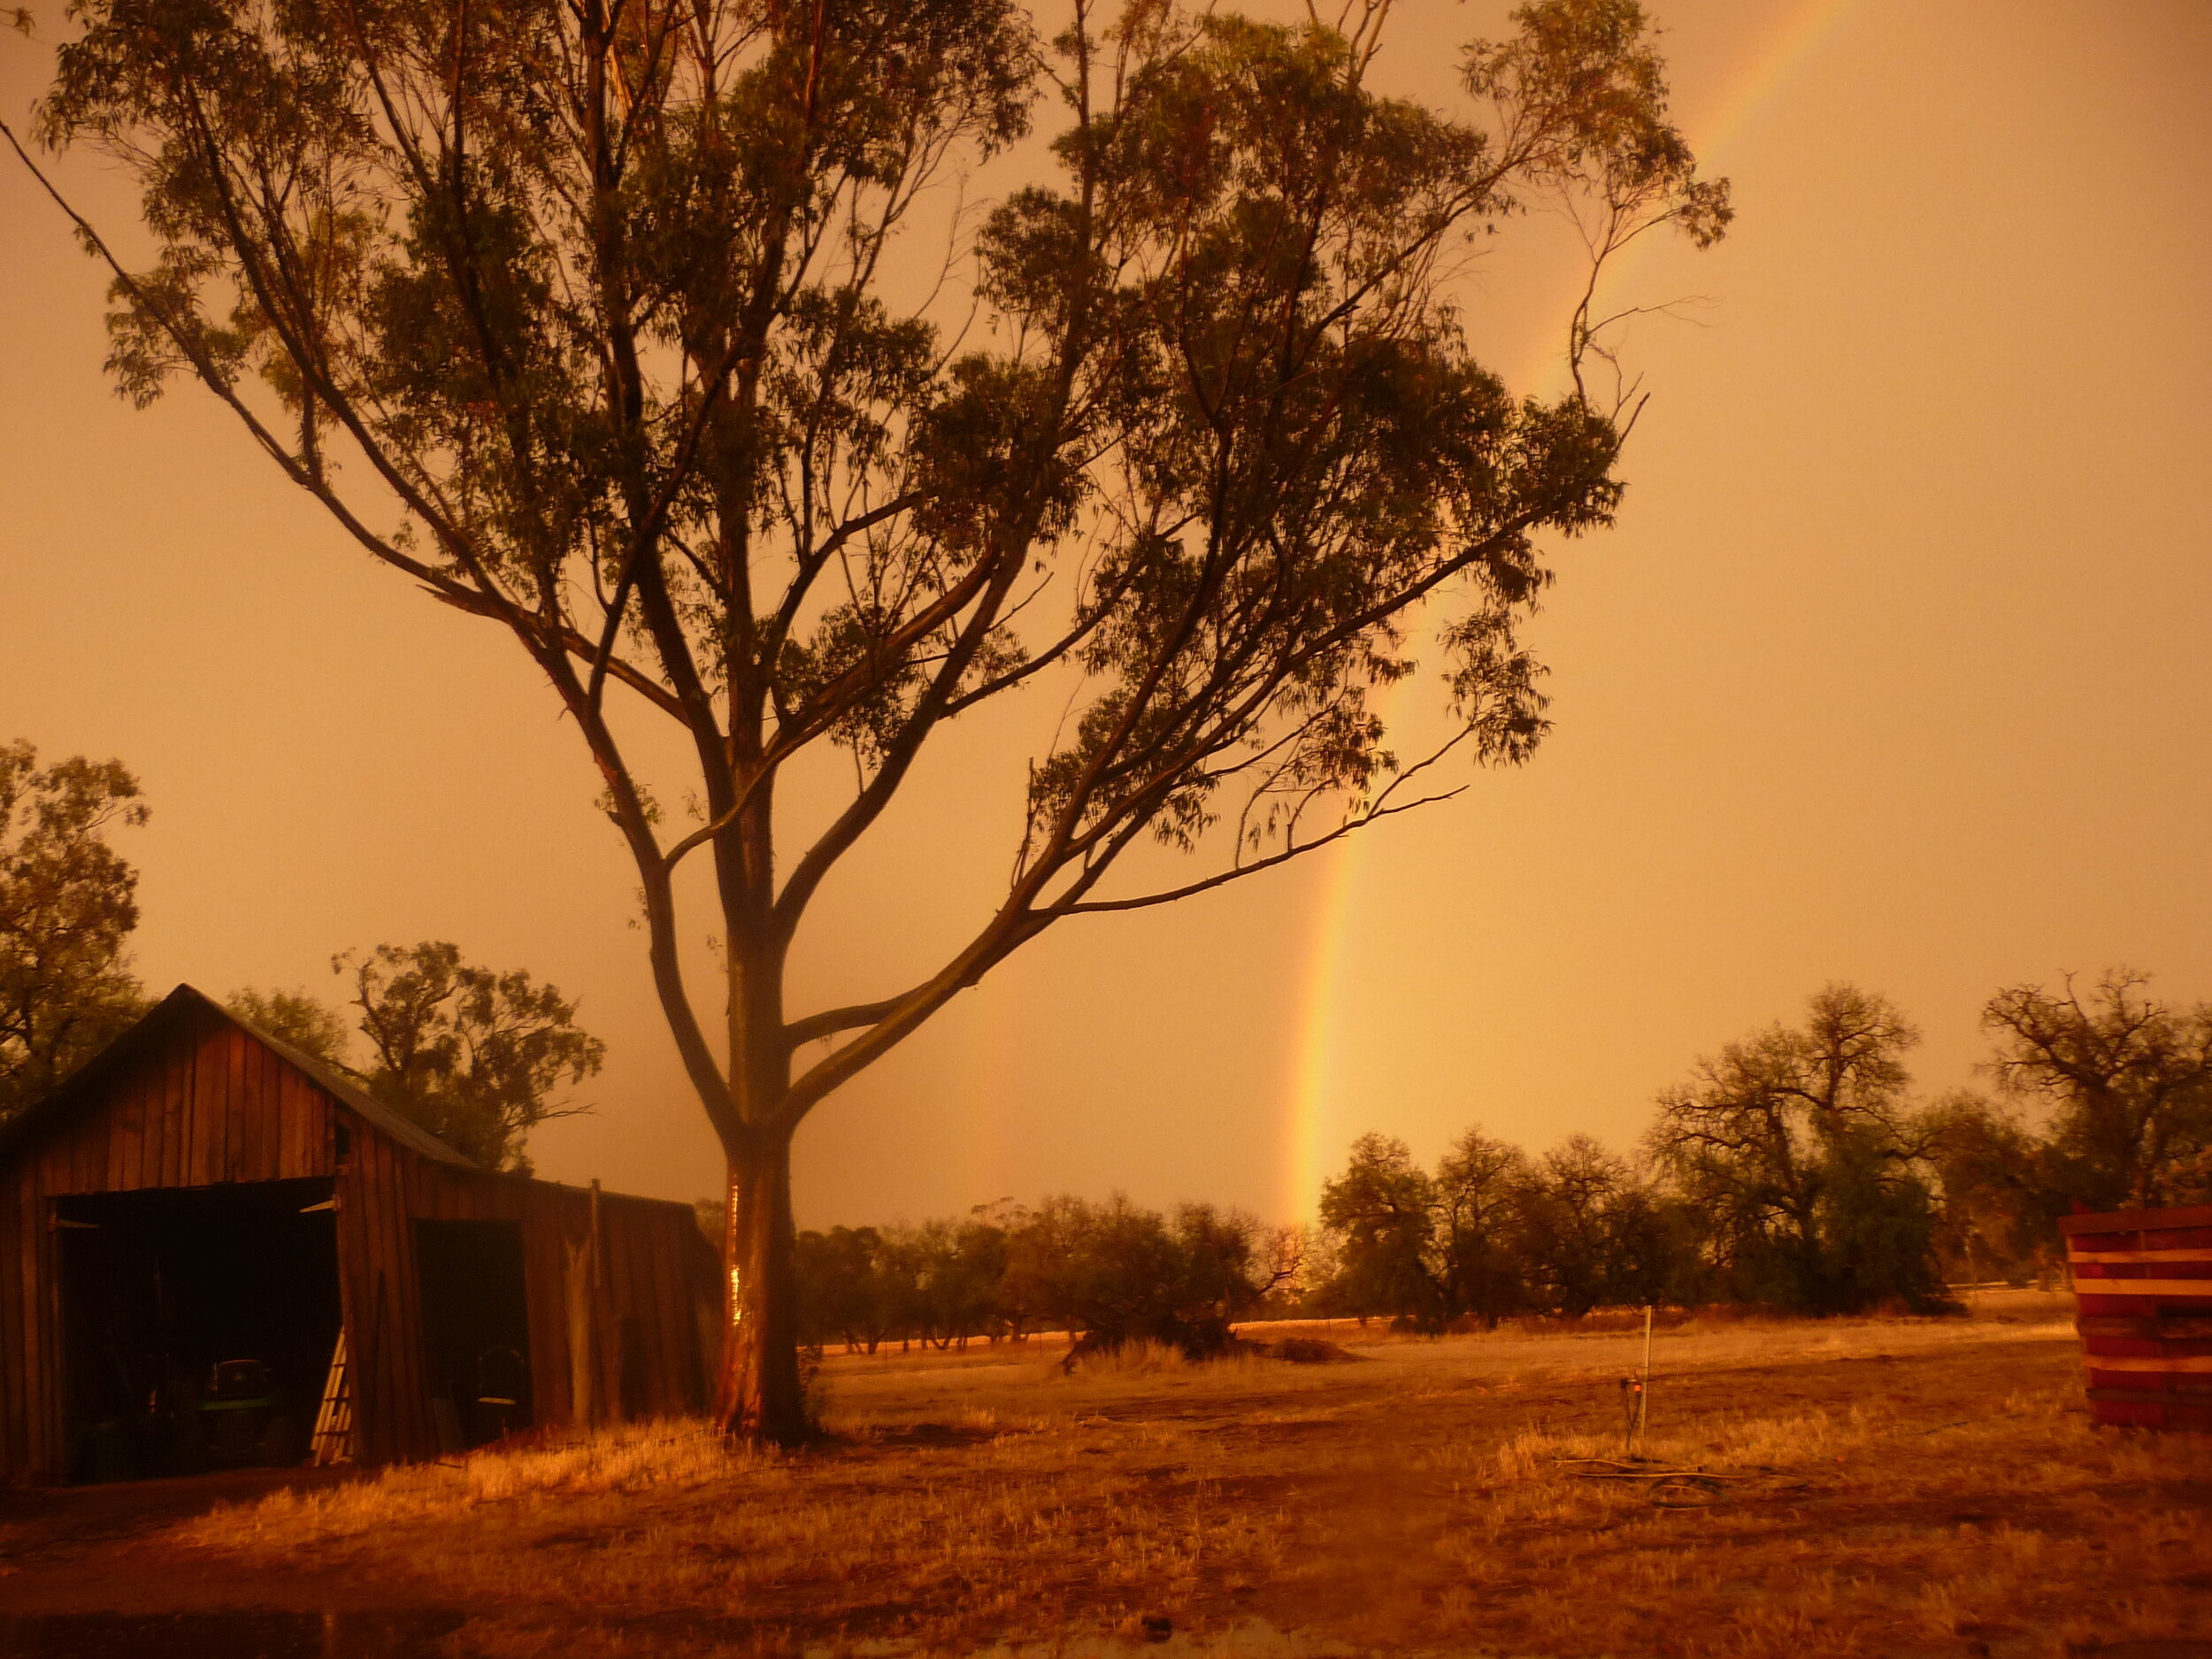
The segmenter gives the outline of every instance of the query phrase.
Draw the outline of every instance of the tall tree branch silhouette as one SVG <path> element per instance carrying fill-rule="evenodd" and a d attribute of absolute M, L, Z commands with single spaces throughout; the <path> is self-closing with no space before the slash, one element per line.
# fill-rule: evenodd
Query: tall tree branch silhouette
<path fill-rule="evenodd" d="M 235 0 L 88 0 L 41 117 L 46 143 L 89 146 L 136 173 L 157 254 L 133 267 L 79 217 L 88 246 L 114 266 L 113 373 L 142 403 L 182 375 L 210 388 L 358 544 L 450 606 L 503 627 L 549 684 L 583 741 L 638 875 L 650 972 L 685 1068 L 726 1156 L 729 1317 L 718 1409 L 733 1432 L 790 1440 L 807 1431 L 795 1346 L 788 1149 L 805 1115 L 1023 946 L 1068 917 L 1183 896 L 1262 873 L 1403 805 L 1374 693 L 1414 673 L 1412 629 L 1434 626 L 1451 736 L 1479 761 L 1520 762 L 1545 731 L 1540 668 L 1516 635 L 1550 578 L 1538 543 L 1609 523 L 1630 404 L 1515 397 L 1467 347 L 1451 282 L 1465 241 L 1546 200 L 1580 202 L 1608 227 L 1593 257 L 1660 226 L 1711 242 L 1729 219 L 1725 184 L 1698 179 L 1633 0 L 1537 0 L 1508 40 L 1466 49 L 1463 109 L 1444 113 L 1379 94 L 1366 80 L 1388 8 L 1293 26 L 1075 0 L 1049 42 L 1010 0 L 343 1 L 303 9 Z M 875 836 L 932 742 L 955 720 L 1029 686 L 1064 696 L 1071 715 L 1045 750 L 1010 757 L 1025 783 L 1004 892 L 931 973 L 849 1008 L 793 1014 L 785 967 L 827 878 Z M 1053 112 L 1049 180 L 1011 191 L 982 219 L 965 271 L 979 346 L 908 305 L 885 259 L 933 181 L 1023 140 L 1041 106 Z M 709 1016 L 685 981 L 678 868 L 707 859 L 722 984 Z M 681 733 L 697 816 L 665 825 L 636 758 L 637 719 Z M 779 782 L 825 748 L 849 760 L 854 787 L 826 822 L 798 827 L 779 807 Z M 1163 881 L 1148 845 L 1214 861 L 1210 876 Z M 1578 311 L 1567 345 L 1578 370 L 1594 334 Z"/>

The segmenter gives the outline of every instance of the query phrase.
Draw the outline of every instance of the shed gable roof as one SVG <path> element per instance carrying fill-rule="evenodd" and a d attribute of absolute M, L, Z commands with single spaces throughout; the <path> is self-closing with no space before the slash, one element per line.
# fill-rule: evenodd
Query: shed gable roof
<path fill-rule="evenodd" d="M 332 1096 L 373 1131 L 423 1157 L 472 1171 L 481 1167 L 439 1138 L 397 1113 L 334 1068 L 269 1034 L 188 984 L 180 984 L 170 995 L 45 1096 L 0 1125 L 0 1156 L 4 1156 L 121 1075 L 188 1025 L 210 1017 L 234 1027 L 273 1053 Z"/>

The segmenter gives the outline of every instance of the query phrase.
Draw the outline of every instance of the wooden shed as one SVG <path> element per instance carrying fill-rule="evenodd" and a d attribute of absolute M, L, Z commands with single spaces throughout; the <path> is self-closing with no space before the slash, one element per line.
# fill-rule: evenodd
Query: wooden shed
<path fill-rule="evenodd" d="M 2212 1431 L 2212 1207 L 2076 1214 L 2059 1220 L 2068 1247 L 2093 1418 L 2100 1424 Z"/>
<path fill-rule="evenodd" d="M 319 1425 L 317 1453 L 375 1463 L 436 1455 L 518 1429 L 695 1411 L 703 1405 L 719 1319 L 718 1264 L 688 1207 L 483 1170 L 325 1065 L 241 1021 L 199 992 L 181 986 L 53 1094 L 0 1127 L 0 1485 L 50 1484 L 303 1455 Z"/>

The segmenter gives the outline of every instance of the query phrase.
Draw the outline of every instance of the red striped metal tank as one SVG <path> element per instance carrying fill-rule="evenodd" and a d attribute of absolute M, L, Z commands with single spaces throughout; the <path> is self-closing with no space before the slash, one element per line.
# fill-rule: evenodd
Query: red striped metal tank
<path fill-rule="evenodd" d="M 2077 1325 L 2083 1341 L 2091 1410 L 2098 1424 L 2212 1431 L 2212 1207 L 2074 1215 L 2062 1218 L 2077 1301 Z"/>

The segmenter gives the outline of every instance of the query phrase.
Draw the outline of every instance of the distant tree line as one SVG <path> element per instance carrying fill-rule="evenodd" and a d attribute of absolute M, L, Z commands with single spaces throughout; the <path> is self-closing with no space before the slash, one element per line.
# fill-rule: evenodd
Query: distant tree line
<path fill-rule="evenodd" d="M 1985 1004 L 1993 1091 L 1916 1101 L 1905 1060 L 1920 1034 L 1886 997 L 1839 984 L 1810 998 L 1805 1018 L 1727 1044 L 1659 1095 L 1653 1122 L 1632 1159 L 1580 1134 L 1537 1156 L 1471 1128 L 1428 1171 L 1399 1141 L 1368 1134 L 1324 1190 L 1317 1229 L 1270 1229 L 1242 1212 L 1195 1203 L 1162 1213 L 1117 1199 L 990 1206 L 958 1221 L 802 1233 L 797 1243 L 806 1343 L 953 1343 L 1048 1328 L 1077 1331 L 1101 1346 L 1148 1338 L 1203 1352 L 1222 1346 L 1232 1322 L 1265 1312 L 1383 1317 L 1424 1328 L 1525 1314 L 1579 1315 L 1603 1305 L 1749 1302 L 1812 1314 L 1941 1306 L 1952 1282 L 2047 1277 L 2057 1261 L 2055 1218 L 2068 1211 L 2212 1202 L 2212 1006 L 2158 1000 L 2143 973 L 2116 968 L 2088 985 L 2010 986 Z M 526 1169 L 526 1136 L 537 1124 L 575 1109 L 556 1092 L 597 1071 L 604 1052 L 555 987 L 469 964 L 450 942 L 431 941 L 334 957 L 354 995 L 342 1012 L 301 991 L 235 991 L 229 1006 L 273 1036 L 347 1072 L 385 1102 L 488 1165 Z M 149 819 L 138 781 L 119 762 L 72 757 L 41 766 L 32 744 L 0 744 L 0 1119 L 45 1094 L 146 1010 L 127 947 L 139 919 L 135 872 L 106 837 Z"/>
<path fill-rule="evenodd" d="M 2212 1007 L 2158 1002 L 2142 975 L 2119 969 L 2086 987 L 2010 987 L 1985 1005 L 1995 1091 L 1916 1102 L 1904 1061 L 1920 1034 L 1886 996 L 1837 984 L 1809 998 L 1805 1018 L 1730 1042 L 1664 1091 L 1633 1158 L 1578 1134 L 1539 1156 L 1470 1128 L 1427 1170 L 1395 1139 L 1363 1135 L 1322 1194 L 1317 1228 L 1268 1228 L 1242 1212 L 1193 1203 L 1168 1212 L 1060 1197 L 1029 1210 L 1003 1202 L 957 1220 L 800 1233 L 798 1256 L 807 1345 L 960 1344 L 1065 1329 L 1093 1348 L 1148 1338 L 1203 1354 L 1227 1345 L 1233 1320 L 1263 1317 L 1353 1315 L 1431 1331 L 1529 1315 L 1578 1317 L 1609 1305 L 1752 1303 L 1808 1315 L 1945 1309 L 1958 1282 L 2048 1280 L 2059 1260 L 2055 1218 L 2076 1207 L 2105 1210 L 2212 1202 Z"/>
<path fill-rule="evenodd" d="M 1540 1157 L 1470 1129 L 1430 1171 L 1418 1167 L 1402 1143 L 1371 1134 L 1356 1143 L 1345 1171 L 1325 1186 L 1321 1210 L 1333 1270 L 1311 1288 L 1316 1310 L 1402 1319 L 1424 1327 L 1529 1313 L 1578 1315 L 1604 1304 L 1751 1302 L 1810 1315 L 1940 1308 L 1959 1281 L 2048 1279 L 2059 1256 L 2055 1219 L 2073 1209 L 2147 1208 L 2212 1201 L 2212 1006 L 2166 1004 L 2147 995 L 2146 975 L 2116 969 L 2088 987 L 2008 987 L 1985 1004 L 1994 1094 L 1963 1092 L 1916 1103 L 1904 1060 L 1920 1034 L 1886 996 L 1836 985 L 1810 998 L 1802 1023 L 1773 1025 L 1698 1060 L 1686 1080 L 1664 1090 L 1633 1161 L 1578 1134 Z"/>
<path fill-rule="evenodd" d="M 575 1002 L 522 971 L 498 972 L 468 963 L 452 942 L 430 941 L 334 956 L 331 969 L 349 979 L 349 1007 L 334 1009 L 304 991 L 239 989 L 227 1000 L 231 1011 L 265 1033 L 349 1076 L 381 1102 L 488 1167 L 527 1171 L 526 1136 L 539 1123 L 578 1110 L 557 1093 L 600 1070 L 605 1046 L 577 1025 Z M 132 967 L 127 943 L 139 921 L 136 871 L 107 841 L 110 831 L 144 826 L 150 814 L 135 776 L 119 761 L 73 757 L 41 766 L 33 744 L 0 744 L 0 1120 L 41 1098 L 147 1011 L 151 1003 Z"/>
<path fill-rule="evenodd" d="M 1471 1129 L 1427 1171 L 1396 1141 L 1370 1134 L 1355 1144 L 1346 1171 L 1325 1187 L 1321 1210 L 1333 1270 L 1312 1287 L 1317 1309 L 1432 1325 L 1527 1313 L 1578 1315 L 1601 1304 L 1749 1302 L 1812 1315 L 1939 1308 L 1959 1281 L 2048 1279 L 2059 1256 L 2055 1219 L 2071 1209 L 2148 1208 L 2212 1201 L 2212 1007 L 2158 1002 L 2140 973 L 2115 969 L 2087 987 L 2008 987 L 1985 1004 L 1994 1094 L 1964 1092 L 1916 1103 L 1904 1060 L 1920 1035 L 1888 998 L 1842 984 L 1812 996 L 1801 1024 L 1773 1025 L 1698 1060 L 1686 1080 L 1664 1090 L 1633 1161 L 1578 1134 L 1539 1157 Z"/>
<path fill-rule="evenodd" d="M 881 1228 L 841 1226 L 798 1234 L 803 1345 L 818 1350 L 834 1342 L 873 1354 L 887 1343 L 947 1348 L 1051 1331 L 1072 1331 L 1087 1348 L 1111 1349 L 1131 1341 L 1153 1341 L 1203 1356 L 1228 1348 L 1233 1323 L 1286 1310 L 1299 1280 L 1304 1235 L 1295 1227 L 1268 1227 L 1243 1211 L 1191 1202 L 1164 1213 L 1116 1196 L 1102 1202 L 1063 1195 L 1030 1208 L 1002 1201 L 961 1218 Z"/>

